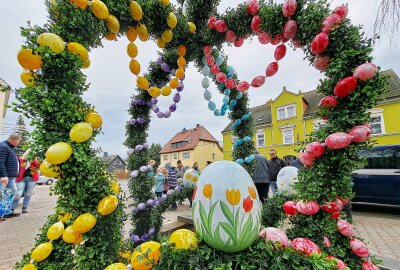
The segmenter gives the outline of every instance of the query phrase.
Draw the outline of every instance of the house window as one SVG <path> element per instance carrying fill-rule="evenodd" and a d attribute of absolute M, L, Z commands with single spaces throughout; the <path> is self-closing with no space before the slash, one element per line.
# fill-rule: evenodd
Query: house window
<path fill-rule="evenodd" d="M 231 135 L 231 140 L 232 148 L 233 150 L 233 145 L 236 141 L 236 140 L 239 138 L 233 135 Z"/>
<path fill-rule="evenodd" d="M 122 165 L 122 163 L 123 162 L 119 161 L 118 165 Z"/>
<path fill-rule="evenodd" d="M 326 126 L 326 121 L 324 120 L 317 120 L 313 122 L 314 128 L 314 130 L 318 130 L 322 127 Z"/>
<path fill-rule="evenodd" d="M 212 160 L 215 160 L 215 154 L 213 152 L 212 156 Z"/>
<path fill-rule="evenodd" d="M 183 156 L 183 159 L 189 159 L 190 157 L 190 152 L 184 152 L 182 156 Z"/>
<path fill-rule="evenodd" d="M 289 128 L 291 129 L 283 129 L 282 132 L 283 144 L 285 145 L 289 144 L 293 144 L 294 143 L 293 128 Z"/>
<path fill-rule="evenodd" d="M 371 114 L 370 124 L 371 128 L 371 134 L 380 134 L 384 133 L 383 130 L 383 115 L 381 114 L 380 115 L 376 115 L 372 116 Z"/>
<path fill-rule="evenodd" d="M 113 165 L 117 165 L 117 162 L 115 161 L 113 161 Z"/>
<path fill-rule="evenodd" d="M 168 155 L 164 155 L 163 157 L 164 161 L 167 161 L 168 159 Z"/>
<path fill-rule="evenodd" d="M 173 156 L 174 160 L 177 160 L 178 158 L 177 152 L 176 154 L 175 152 Z"/>
<path fill-rule="evenodd" d="M 290 105 L 282 107 L 277 108 L 277 112 L 278 120 L 286 119 L 295 117 L 296 115 L 296 108 L 295 104 L 291 105 Z"/>
<path fill-rule="evenodd" d="M 265 132 L 263 131 L 257 131 L 256 135 L 257 137 L 257 147 L 265 147 Z"/>

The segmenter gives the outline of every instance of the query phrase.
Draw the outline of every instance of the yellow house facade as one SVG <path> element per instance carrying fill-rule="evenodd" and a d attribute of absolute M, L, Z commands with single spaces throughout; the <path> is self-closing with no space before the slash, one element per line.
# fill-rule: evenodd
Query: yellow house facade
<path fill-rule="evenodd" d="M 204 169 L 207 161 L 215 162 L 223 159 L 223 152 L 217 140 L 201 125 L 198 125 L 194 128 L 189 130 L 185 129 L 175 135 L 163 148 L 160 152 L 160 162 L 163 167 L 168 163 L 175 166 L 178 160 L 181 160 L 184 167 L 190 168 L 196 162 L 198 162 L 200 170 Z"/>
<path fill-rule="evenodd" d="M 10 95 L 10 91 L 11 89 L 9 85 L 2 79 L 0 78 L 0 121 L 0 133 L 3 134 L 2 130 L 3 126 L 3 121 L 6 115 L 7 107 Z"/>
<path fill-rule="evenodd" d="M 323 96 L 316 91 L 292 93 L 285 88 L 275 100 L 271 100 L 264 104 L 250 109 L 255 123 L 255 135 L 253 140 L 258 151 L 263 155 L 269 157 L 268 153 L 271 148 L 276 149 L 279 157 L 283 158 L 288 163 L 297 157 L 296 149 L 300 147 L 308 134 L 323 125 L 324 121 L 315 117 L 318 105 Z M 400 80 L 396 73 L 392 70 L 388 70 L 383 73 L 390 76 L 389 87 L 389 91 L 381 102 L 374 108 L 370 110 L 372 139 L 379 145 L 400 144 L 400 120 L 396 117 L 400 117 Z M 237 139 L 232 136 L 232 122 L 223 131 L 223 147 L 225 160 L 232 160 L 232 144 Z"/>

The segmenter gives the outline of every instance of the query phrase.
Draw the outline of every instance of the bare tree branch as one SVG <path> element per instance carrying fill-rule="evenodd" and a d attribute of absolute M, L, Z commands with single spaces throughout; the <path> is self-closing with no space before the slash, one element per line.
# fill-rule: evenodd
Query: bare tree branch
<path fill-rule="evenodd" d="M 391 44 L 397 44 L 397 37 L 399 33 L 400 19 L 400 0 L 381 0 L 381 2 L 378 9 L 376 18 L 373 30 L 375 34 L 386 35 L 388 36 Z"/>

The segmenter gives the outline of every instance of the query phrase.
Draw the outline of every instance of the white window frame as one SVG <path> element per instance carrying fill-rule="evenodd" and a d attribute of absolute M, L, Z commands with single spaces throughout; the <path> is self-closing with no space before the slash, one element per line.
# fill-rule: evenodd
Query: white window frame
<path fill-rule="evenodd" d="M 182 159 L 190 159 L 190 152 L 183 152 L 182 157 Z"/>
<path fill-rule="evenodd" d="M 283 145 L 290 145 L 294 144 L 294 129 L 293 127 L 291 128 L 287 128 L 281 129 L 282 135 L 282 139 Z M 292 137 L 292 141 L 288 143 L 285 140 L 285 133 L 287 132 L 291 132 Z"/>
<path fill-rule="evenodd" d="M 179 154 L 175 153 L 173 155 L 174 160 L 177 160 L 178 159 L 178 155 Z"/>
<path fill-rule="evenodd" d="M 327 120 L 318 119 L 314 121 L 313 124 L 314 131 L 318 130 L 322 127 L 326 126 L 327 122 Z"/>
<path fill-rule="evenodd" d="M 166 161 L 168 160 L 168 155 L 166 154 L 164 155 L 163 156 L 163 160 Z"/>
<path fill-rule="evenodd" d="M 371 135 L 379 135 L 384 134 L 386 133 L 385 128 L 384 117 L 384 113 L 383 115 L 384 109 L 374 108 L 368 111 L 370 114 L 370 120 L 373 118 L 376 117 L 380 117 L 381 119 L 380 123 L 381 129 L 381 133 L 372 133 L 372 126 L 371 127 Z M 371 121 L 370 121 L 370 125 L 372 125 L 372 124 Z"/>
<path fill-rule="evenodd" d="M 296 117 L 296 104 L 292 104 L 288 105 L 279 107 L 277 107 L 277 119 L 280 120 L 288 119 Z M 292 107 L 294 108 L 294 114 L 293 116 L 289 116 L 288 111 L 289 108 L 293 108 Z M 285 113 L 284 117 L 280 117 L 279 114 L 279 110 L 282 110 L 283 108 Z"/>
<path fill-rule="evenodd" d="M 264 130 L 258 130 L 256 133 L 256 144 L 258 148 L 263 147 L 267 146 L 266 145 L 265 132 Z M 261 145 L 259 140 L 259 138 L 260 140 L 259 135 L 262 135 L 263 144 Z"/>

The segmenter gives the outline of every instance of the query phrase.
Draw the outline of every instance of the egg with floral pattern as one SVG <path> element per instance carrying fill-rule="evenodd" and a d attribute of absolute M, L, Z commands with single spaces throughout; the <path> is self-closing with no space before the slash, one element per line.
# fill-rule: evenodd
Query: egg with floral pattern
<path fill-rule="evenodd" d="M 260 230 L 261 220 L 261 203 L 256 189 L 251 177 L 243 167 L 235 162 L 229 161 L 219 161 L 211 164 L 203 171 L 196 184 L 196 188 L 193 197 L 193 207 L 192 209 L 193 219 L 196 231 L 202 240 L 208 245 L 224 252 L 231 253 L 237 252 L 245 249 L 251 245 L 257 237 Z"/>
<path fill-rule="evenodd" d="M 199 177 L 199 172 L 193 169 L 189 169 L 185 171 L 183 178 L 183 185 L 194 186 L 196 183 Z"/>

